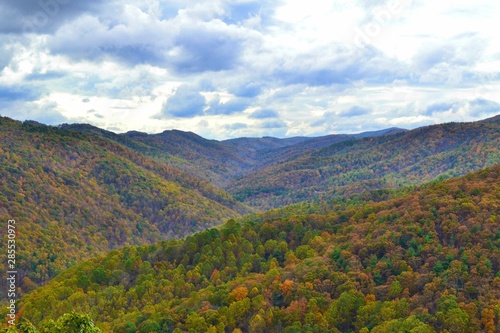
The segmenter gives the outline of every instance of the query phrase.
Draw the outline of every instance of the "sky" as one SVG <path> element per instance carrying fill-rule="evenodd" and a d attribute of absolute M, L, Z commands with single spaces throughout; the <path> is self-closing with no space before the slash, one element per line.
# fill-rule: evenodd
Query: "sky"
<path fill-rule="evenodd" d="M 64 123 L 87 123 L 119 133 L 135 130 L 150 133 L 157 133 L 169 129 L 192 131 L 207 138 L 316 136 L 330 134 L 363 132 L 393 127 L 411 128 L 452 121 L 474 121 L 500 114 L 500 34 L 496 33 L 500 14 L 500 3 L 489 0 L 405 0 L 375 1 L 363 0 L 203 1 L 175 0 L 3 0 L 0 4 L 0 115 L 20 120 L 29 119 L 52 125 Z"/>

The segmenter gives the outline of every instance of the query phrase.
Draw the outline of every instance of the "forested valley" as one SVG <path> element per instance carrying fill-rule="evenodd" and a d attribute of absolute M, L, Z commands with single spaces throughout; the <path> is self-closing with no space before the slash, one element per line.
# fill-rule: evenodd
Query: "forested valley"
<path fill-rule="evenodd" d="M 408 131 L 397 129 L 353 135 L 337 135 L 318 138 L 243 138 L 223 141 L 207 140 L 192 133 L 170 130 L 156 135 L 137 132 L 118 134 L 81 124 L 54 127 L 28 121 L 24 123 L 0 117 L 1 218 L 19 221 L 17 240 L 19 245 L 18 327 L 3 332 L 186 332 L 500 332 L 500 117 L 477 122 L 440 124 Z M 6 315 L 7 308 L 2 306 L 1 315 Z M 2 295 L 7 284 L 1 281 Z"/>

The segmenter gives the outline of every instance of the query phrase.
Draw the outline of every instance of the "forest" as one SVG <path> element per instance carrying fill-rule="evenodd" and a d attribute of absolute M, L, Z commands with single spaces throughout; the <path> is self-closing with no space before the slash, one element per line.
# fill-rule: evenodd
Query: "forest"
<path fill-rule="evenodd" d="M 0 117 L 0 218 L 21 221 L 17 235 L 19 274 L 16 326 L 0 328 L 0 332 L 18 333 L 81 332 L 95 333 L 204 332 L 489 332 L 500 333 L 500 116 L 473 123 L 451 123 L 423 127 L 410 131 L 395 129 L 351 135 L 337 135 L 315 138 L 243 138 L 223 141 L 207 140 L 193 133 L 174 131 L 152 134 L 136 132 L 117 134 L 84 124 L 52 126 Z M 0 286 L 4 296 L 7 282 L 2 279 Z M 6 316 L 8 309 L 2 305 L 0 315 Z M 5 275 L 6 267 L 1 265 L 0 272 Z"/>
<path fill-rule="evenodd" d="M 27 122 L 23 123 L 0 117 L 0 169 L 2 176 L 0 180 L 0 218 L 5 221 L 13 217 L 21 222 L 18 238 L 23 245 L 19 254 L 21 292 L 29 291 L 46 282 L 66 268 L 72 266 L 79 260 L 92 257 L 105 251 L 127 245 L 138 245 L 175 237 L 181 237 L 219 224 L 226 219 L 237 217 L 252 210 L 235 200 L 225 192 L 208 183 L 177 169 L 165 165 L 109 141 L 98 137 Z M 4 275 L 6 267 L 1 265 L 0 273 Z M 0 257 L 4 262 L 5 253 L 1 252 Z M 4 288 L 6 283 L 3 279 L 0 285 Z"/>
<path fill-rule="evenodd" d="M 327 200 L 333 197 L 346 196 L 376 189 L 395 188 L 412 184 L 421 184 L 440 177 L 456 177 L 500 162 L 500 129 L 499 116 L 474 123 L 452 123 L 429 126 L 395 134 L 347 140 L 319 149 L 309 151 L 253 172 L 231 183 L 226 189 L 237 199 L 249 205 L 263 209 L 275 208 L 311 199 Z"/>
<path fill-rule="evenodd" d="M 144 246 L 127 247 L 87 261 L 65 271 L 45 286 L 25 295 L 19 304 L 23 311 L 23 319 L 44 328 L 69 310 L 90 314 L 102 332 L 423 332 L 498 332 L 500 314 L 500 230 L 498 222 L 500 211 L 500 165 L 455 179 L 437 181 L 410 189 L 354 197 L 318 205 L 300 205 L 285 208 L 285 217 L 281 218 L 279 210 L 269 213 L 257 213 L 187 237 Z"/>

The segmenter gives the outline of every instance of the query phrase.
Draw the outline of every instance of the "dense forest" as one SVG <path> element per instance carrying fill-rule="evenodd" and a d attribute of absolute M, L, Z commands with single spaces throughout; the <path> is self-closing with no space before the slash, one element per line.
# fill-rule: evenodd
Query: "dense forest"
<path fill-rule="evenodd" d="M 500 163 L 500 116 L 475 123 L 452 123 L 429 126 L 395 134 L 344 141 L 319 149 L 311 150 L 244 176 L 230 184 L 227 189 L 235 198 L 249 205 L 263 209 L 274 208 L 312 199 L 327 200 L 333 197 L 347 196 L 375 189 L 395 188 L 411 184 L 421 184 L 440 177 L 448 178 L 461 176 L 469 172 Z"/>
<path fill-rule="evenodd" d="M 62 125 L 65 129 L 98 135 L 104 139 L 119 143 L 134 151 L 168 165 L 182 170 L 197 178 L 205 180 L 226 191 L 238 200 L 261 211 L 304 201 L 320 200 L 321 201 L 377 189 L 394 188 L 412 184 L 421 184 L 440 177 L 450 178 L 459 176 L 500 162 L 500 125 L 498 117 L 471 123 L 452 123 L 429 126 L 409 131 L 396 128 L 350 135 L 331 135 L 320 137 L 297 137 L 282 139 L 268 137 L 260 138 L 242 138 L 220 141 L 205 139 L 193 133 L 172 130 L 157 134 L 134 132 L 116 134 L 87 125 Z"/>
<path fill-rule="evenodd" d="M 221 188 L 227 188 L 234 181 L 254 171 L 260 170 L 267 166 L 298 156 L 303 153 L 329 146 L 335 143 L 360 138 L 388 135 L 405 131 L 397 128 L 351 135 L 330 135 L 319 137 L 296 137 L 280 139 L 271 137 L 255 138 L 240 138 L 221 141 L 205 139 L 194 133 L 175 130 L 169 130 L 156 134 L 149 134 L 135 131 L 131 131 L 123 134 L 117 134 L 86 124 L 62 124 L 61 128 L 88 134 L 93 134 L 114 142 L 119 143 L 134 151 L 153 158 L 161 162 L 187 172 L 196 177 L 207 181 Z"/>
<path fill-rule="evenodd" d="M 223 141 L 207 140 L 192 133 L 173 130 L 154 135 L 136 132 L 117 134 L 84 124 L 53 127 L 29 121 L 23 123 L 2 117 L 0 121 L 0 218 L 20 220 L 17 241 L 22 245 L 16 255 L 19 274 L 18 327 L 0 331 L 30 333 L 73 332 L 356 332 L 500 332 L 500 179 L 500 116 L 475 123 L 449 123 L 406 131 L 397 128 L 354 135 L 334 135 L 317 138 L 243 138 Z"/>
<path fill-rule="evenodd" d="M 223 191 L 204 181 L 172 167 L 167 166 L 108 140 L 95 136 L 29 122 L 22 123 L 5 118 L 0 118 L 0 168 L 2 176 L 0 180 L 0 218 L 5 221 L 13 218 L 19 221 L 18 240 L 22 246 L 18 254 L 21 287 L 23 291 L 28 291 L 45 282 L 78 261 L 125 245 L 138 245 L 175 237 L 181 237 L 219 224 L 229 218 L 234 218 L 251 211 Z M 6 252 L 1 252 L 0 259 L 4 262 Z M 3 275 L 6 267 L 2 265 L 0 271 Z M 5 283 L 3 279 L 0 284 L 3 290 Z"/>
<path fill-rule="evenodd" d="M 69 311 L 88 313 L 103 332 L 406 332 L 499 332 L 500 304 L 500 169 L 499 165 L 459 178 L 435 181 L 422 186 L 395 191 L 384 190 L 318 204 L 301 204 L 274 211 L 247 216 L 187 237 L 143 246 L 128 246 L 69 268 L 46 285 L 24 296 L 19 303 L 23 318 L 40 327 L 46 327 Z"/>

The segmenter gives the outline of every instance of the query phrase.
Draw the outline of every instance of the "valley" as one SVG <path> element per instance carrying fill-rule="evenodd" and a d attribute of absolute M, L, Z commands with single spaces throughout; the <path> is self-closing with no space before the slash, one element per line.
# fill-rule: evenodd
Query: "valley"
<path fill-rule="evenodd" d="M 96 329 L 105 332 L 248 332 L 399 332 L 403 330 L 419 332 L 490 332 L 500 319 L 499 254 L 500 174 L 500 117 L 469 123 L 447 123 L 410 130 L 392 129 L 355 135 L 333 135 L 315 138 L 244 138 L 221 141 L 205 139 L 195 134 L 173 130 L 157 134 L 134 132 L 118 134 L 83 124 L 52 126 L 0 118 L 2 183 L 0 214 L 3 219 L 15 217 L 19 223 L 19 303 L 23 318 L 46 332 L 57 321 L 72 320 L 69 311 L 90 315 L 77 320 L 94 320 Z"/>

